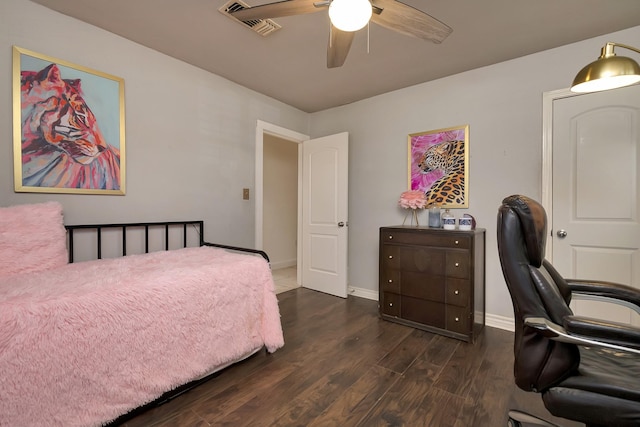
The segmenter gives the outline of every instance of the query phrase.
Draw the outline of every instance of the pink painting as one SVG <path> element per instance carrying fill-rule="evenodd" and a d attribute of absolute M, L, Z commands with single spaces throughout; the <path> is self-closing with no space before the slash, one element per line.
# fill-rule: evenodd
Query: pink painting
<path fill-rule="evenodd" d="M 409 189 L 425 192 L 428 205 L 436 205 L 447 208 L 461 208 L 468 207 L 468 196 L 467 192 L 468 178 L 468 125 L 412 134 L 408 138 L 409 150 Z"/>
<path fill-rule="evenodd" d="M 19 48 L 14 47 L 14 160 L 15 191 L 99 194 L 124 194 L 124 132 L 123 83 L 122 79 Z"/>

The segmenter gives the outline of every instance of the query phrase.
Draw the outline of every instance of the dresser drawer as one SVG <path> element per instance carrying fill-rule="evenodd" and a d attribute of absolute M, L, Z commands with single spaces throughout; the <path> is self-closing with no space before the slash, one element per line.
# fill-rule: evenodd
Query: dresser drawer
<path fill-rule="evenodd" d="M 426 273 L 420 273 L 408 271 L 403 271 L 400 275 L 400 293 L 404 296 L 408 296 L 420 299 L 445 303 L 445 276 Z"/>
<path fill-rule="evenodd" d="M 401 316 L 404 319 L 438 328 L 445 329 L 445 304 L 436 302 L 409 297 L 402 295 L 401 297 L 402 301 Z"/>
<path fill-rule="evenodd" d="M 382 313 L 392 316 L 400 316 L 401 310 L 401 300 L 400 295 L 393 293 L 388 292 L 384 292 L 382 301 L 380 303 L 380 308 Z"/>
<path fill-rule="evenodd" d="M 381 243 L 391 243 L 417 245 L 440 247 L 445 247 L 467 249 L 471 248 L 471 237 L 461 233 L 457 234 L 447 233 L 440 230 L 433 230 L 430 232 L 422 232 L 418 229 L 410 232 L 399 230 L 384 230 L 381 234 Z"/>
<path fill-rule="evenodd" d="M 380 262 L 382 267 L 386 269 L 393 269 L 400 270 L 400 246 L 392 245 L 382 245 L 380 249 Z"/>
<path fill-rule="evenodd" d="M 465 334 L 469 333 L 469 310 L 465 308 L 447 305 L 446 308 L 446 324 L 445 329 L 449 330 L 449 331 L 458 333 Z"/>
<path fill-rule="evenodd" d="M 460 251 L 446 250 L 446 275 L 449 277 L 453 277 L 467 279 L 470 277 L 470 257 L 468 251 Z"/>
<path fill-rule="evenodd" d="M 446 282 L 446 304 L 467 308 L 470 307 L 470 280 L 453 278 L 447 278 Z"/>
<path fill-rule="evenodd" d="M 382 291 L 397 294 L 405 295 L 421 299 L 430 300 L 440 302 L 445 302 L 446 295 L 445 280 L 444 276 L 404 271 L 392 270 L 388 270 L 383 272 L 381 279 L 380 286 Z"/>
<path fill-rule="evenodd" d="M 390 292 L 400 294 L 400 271 L 398 270 L 387 269 L 381 273 L 380 284 L 382 291 L 386 292 Z"/>
<path fill-rule="evenodd" d="M 389 269 L 418 272 L 444 275 L 446 270 L 445 267 L 445 252 L 441 250 L 430 247 L 410 246 L 402 246 L 389 244 L 385 244 L 381 246 L 380 262 L 383 269 Z"/>

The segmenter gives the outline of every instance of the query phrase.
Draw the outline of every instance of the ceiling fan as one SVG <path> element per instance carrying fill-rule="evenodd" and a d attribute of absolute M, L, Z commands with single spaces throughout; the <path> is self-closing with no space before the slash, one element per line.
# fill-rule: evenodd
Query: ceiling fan
<path fill-rule="evenodd" d="M 232 16 L 241 21 L 259 20 L 312 13 L 329 9 L 331 23 L 330 36 L 327 54 L 327 68 L 335 68 L 343 65 L 350 49 L 356 30 L 366 25 L 369 20 L 377 24 L 405 35 L 411 36 L 436 43 L 440 43 L 453 31 L 450 27 L 426 13 L 395 0 L 327 0 L 323 1 L 311 0 L 285 0 L 231 12 Z M 351 27 L 344 27 L 334 17 L 345 3 L 349 4 L 358 3 L 364 6 L 365 16 L 359 28 Z M 354 12 L 347 12 L 347 17 L 353 16 Z"/>

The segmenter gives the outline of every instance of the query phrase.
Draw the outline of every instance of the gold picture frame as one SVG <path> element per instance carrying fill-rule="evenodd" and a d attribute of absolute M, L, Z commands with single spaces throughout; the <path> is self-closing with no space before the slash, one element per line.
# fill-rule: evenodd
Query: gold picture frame
<path fill-rule="evenodd" d="M 426 192 L 427 205 L 437 205 L 443 208 L 468 208 L 469 203 L 468 184 L 468 162 L 469 124 L 455 127 L 446 128 L 411 134 L 408 135 L 408 185 L 410 190 Z"/>
<path fill-rule="evenodd" d="M 18 192 L 125 195 L 125 136 L 124 79 L 59 59 L 14 46 L 13 51 L 13 120 L 14 188 Z"/>

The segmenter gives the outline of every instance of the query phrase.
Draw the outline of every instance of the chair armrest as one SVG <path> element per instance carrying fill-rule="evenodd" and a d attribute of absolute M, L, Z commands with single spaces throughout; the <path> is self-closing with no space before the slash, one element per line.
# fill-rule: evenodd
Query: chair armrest
<path fill-rule="evenodd" d="M 566 279 L 567 284 L 572 293 L 578 294 L 575 297 L 582 297 L 585 299 L 593 299 L 587 297 L 597 297 L 597 299 L 603 299 L 622 301 L 627 302 L 624 305 L 634 310 L 640 314 L 640 290 L 633 287 L 617 283 L 604 281 L 595 281 L 575 279 Z"/>
<path fill-rule="evenodd" d="M 589 336 L 573 335 L 567 332 L 565 328 L 545 318 L 539 317 L 528 317 L 524 319 L 525 325 L 535 329 L 542 335 L 555 341 L 563 342 L 585 346 L 593 346 L 612 349 L 618 351 L 632 353 L 640 355 L 640 349 L 632 347 L 628 347 L 597 340 Z"/>
<path fill-rule="evenodd" d="M 579 316 L 566 316 L 563 320 L 563 325 L 568 334 L 577 335 L 625 347 L 630 347 L 640 349 L 640 329 L 631 325 L 611 321 L 607 321 Z"/>

